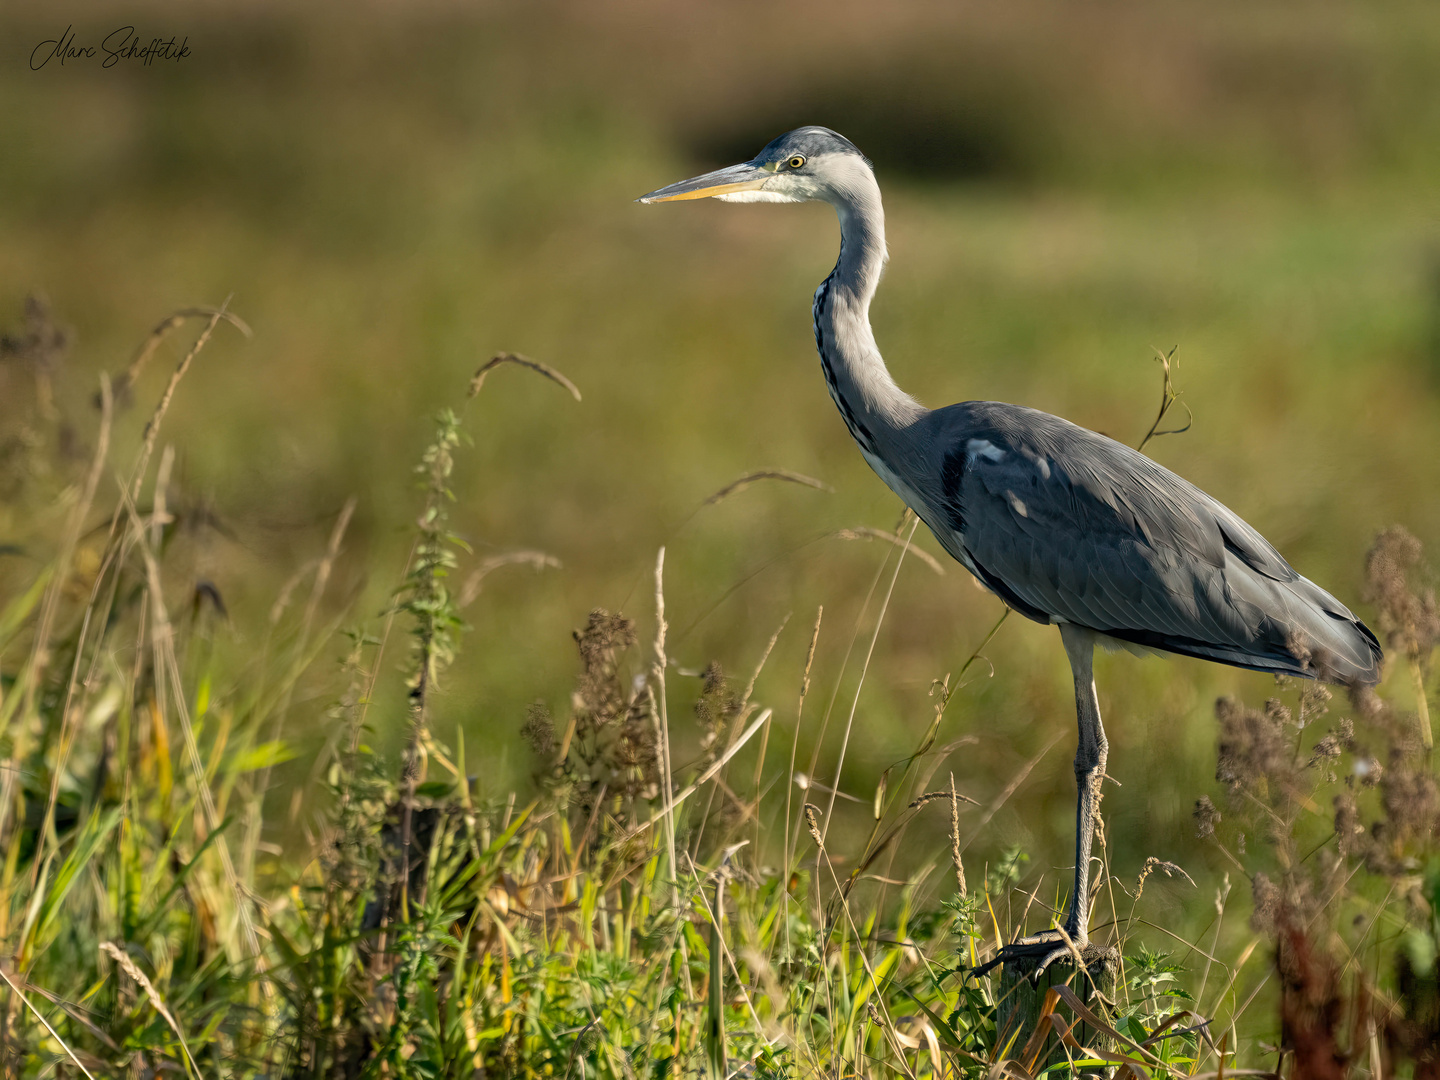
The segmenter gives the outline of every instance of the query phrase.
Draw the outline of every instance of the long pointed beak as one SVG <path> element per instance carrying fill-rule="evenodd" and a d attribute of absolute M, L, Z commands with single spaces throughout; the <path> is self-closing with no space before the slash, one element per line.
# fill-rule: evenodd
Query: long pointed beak
<path fill-rule="evenodd" d="M 713 197 L 730 193 L 758 189 L 774 174 L 749 162 L 728 167 L 664 187 L 641 197 L 636 201 L 647 204 L 657 202 L 690 200 Z"/>

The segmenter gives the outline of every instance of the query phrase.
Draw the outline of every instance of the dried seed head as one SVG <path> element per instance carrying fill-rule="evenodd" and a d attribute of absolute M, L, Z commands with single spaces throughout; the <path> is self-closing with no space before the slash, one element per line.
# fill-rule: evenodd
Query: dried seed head
<path fill-rule="evenodd" d="M 72 336 L 53 320 L 49 305 L 43 297 L 31 294 L 25 301 L 25 329 L 16 333 L 0 334 L 0 362 L 17 361 L 47 375 L 52 374 L 69 347 Z"/>
<path fill-rule="evenodd" d="M 1390 756 L 1390 763 L 1380 782 L 1383 805 L 1389 833 L 1397 844 L 1414 839 L 1428 840 L 1434 837 L 1440 824 L 1440 796 L 1434 774 L 1414 755 L 1393 747 Z"/>
<path fill-rule="evenodd" d="M 1384 766 L 1372 756 L 1364 754 L 1356 757 L 1353 767 L 1353 775 L 1359 779 L 1362 787 L 1373 787 L 1379 784 L 1384 774 Z"/>
<path fill-rule="evenodd" d="M 574 634 L 580 654 L 583 670 L 578 680 L 573 702 L 577 720 L 586 722 L 590 727 L 601 728 L 614 720 L 625 710 L 628 700 L 617 674 L 619 656 L 634 645 L 636 639 L 634 622 L 620 615 L 613 615 L 600 608 L 591 612 L 587 626 Z"/>
<path fill-rule="evenodd" d="M 1300 711 L 1299 726 L 1303 727 L 1318 720 L 1328 713 L 1333 694 L 1329 687 L 1318 681 L 1310 683 L 1303 688 L 1300 695 Z"/>
<path fill-rule="evenodd" d="M 547 757 L 554 753 L 556 746 L 554 725 L 550 714 L 544 703 L 537 701 L 528 707 L 525 721 L 521 729 L 521 734 L 537 755 Z"/>
<path fill-rule="evenodd" d="M 1180 866 L 1172 862 L 1159 859 L 1153 856 L 1148 856 L 1137 881 L 1135 897 L 1137 901 L 1142 897 L 1146 880 L 1155 871 L 1161 871 L 1168 877 L 1173 877 L 1177 874 L 1183 876 L 1193 887 L 1196 883 Z"/>
<path fill-rule="evenodd" d="M 638 699 L 620 726 L 617 735 L 607 748 L 607 758 L 612 771 L 612 789 L 622 792 L 627 799 L 653 801 L 659 794 L 661 776 L 659 742 L 656 728 L 646 710 L 640 707 Z"/>
<path fill-rule="evenodd" d="M 1253 930 L 1272 935 L 1276 932 L 1276 924 L 1282 904 L 1282 894 L 1280 889 L 1264 872 L 1257 872 L 1252 880 L 1253 910 L 1250 922 Z"/>
<path fill-rule="evenodd" d="M 1366 557 L 1366 586 L 1363 599 L 1378 606 L 1379 624 L 1391 647 L 1418 661 L 1426 661 L 1440 636 L 1440 609 L 1433 589 L 1413 586 L 1411 580 L 1421 559 L 1422 547 L 1419 540 L 1397 524 L 1381 533 Z"/>
<path fill-rule="evenodd" d="M 1308 879 L 1287 874 L 1280 882 L 1272 881 L 1264 872 L 1257 872 L 1252 880 L 1253 910 L 1251 925 L 1254 930 L 1274 936 L 1288 926 L 1304 925 L 1310 922 L 1318 907 L 1312 885 Z"/>
<path fill-rule="evenodd" d="M 585 819 L 604 796 L 619 797 L 621 804 L 655 800 L 661 793 L 658 737 L 651 712 L 652 702 L 647 679 L 633 677 L 622 671 L 623 654 L 637 642 L 633 620 L 595 608 L 585 628 L 574 632 L 582 667 L 569 703 L 573 715 L 563 739 L 564 760 L 551 782 L 552 790 L 565 792 L 562 800 Z M 541 710 L 532 709 L 522 732 L 541 754 L 555 745 L 555 725 Z M 602 830 L 621 824 L 633 810 L 609 805 Z"/>
<path fill-rule="evenodd" d="M 1359 812 L 1353 797 L 1348 794 L 1336 795 L 1334 802 L 1335 813 L 1334 824 L 1339 850 L 1342 855 L 1350 855 L 1363 854 L 1367 846 L 1368 836 L 1360 819 Z"/>
<path fill-rule="evenodd" d="M 1196 801 L 1193 815 L 1196 822 L 1197 836 L 1201 838 L 1209 838 L 1215 834 L 1215 827 L 1221 820 L 1221 814 L 1212 801 L 1208 796 L 1203 796 Z"/>
<path fill-rule="evenodd" d="M 1268 778 L 1290 782 L 1294 772 L 1292 748 L 1278 715 L 1253 709 L 1232 698 L 1221 698 L 1216 705 L 1216 714 L 1221 726 L 1217 763 L 1216 778 L 1234 790 L 1257 787 Z"/>
<path fill-rule="evenodd" d="M 1338 759 L 1343 751 L 1340 739 L 1332 732 L 1317 742 L 1307 763 L 1307 767 L 1317 767 L 1332 763 Z"/>
<path fill-rule="evenodd" d="M 809 832 L 817 847 L 823 851 L 824 845 L 819 825 L 821 818 L 821 811 L 813 804 L 805 803 L 803 809 Z"/>
<path fill-rule="evenodd" d="M 718 662 L 712 661 L 703 671 L 701 693 L 694 706 L 694 714 L 701 731 L 701 747 L 705 752 L 707 760 L 713 760 L 721 733 L 740 710 L 740 699 L 731 689 L 722 667 Z"/>
<path fill-rule="evenodd" d="M 1302 668 L 1308 668 L 1313 655 L 1309 637 L 1299 630 L 1293 630 L 1287 635 L 1286 649 L 1295 659 L 1301 663 Z"/>
<path fill-rule="evenodd" d="M 1374 722 L 1380 719 L 1387 711 L 1387 706 L 1383 699 L 1376 693 L 1374 687 L 1364 686 L 1349 687 L 1349 694 L 1352 707 L 1367 721 Z"/>
<path fill-rule="evenodd" d="M 1277 698 L 1270 698 L 1265 702 L 1264 711 L 1267 717 L 1276 723 L 1287 725 L 1293 723 L 1292 711 Z"/>

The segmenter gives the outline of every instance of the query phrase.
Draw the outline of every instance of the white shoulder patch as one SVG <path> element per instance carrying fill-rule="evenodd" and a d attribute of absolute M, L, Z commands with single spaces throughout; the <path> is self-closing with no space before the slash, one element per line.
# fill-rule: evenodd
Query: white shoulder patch
<path fill-rule="evenodd" d="M 1051 474 L 1051 469 L 1048 459 L 1031 448 L 1022 445 L 1019 451 L 1022 456 L 1034 466 L 1042 479 L 1049 481 Z"/>
<path fill-rule="evenodd" d="M 972 466 L 979 457 L 992 462 L 1001 462 L 1006 456 L 1006 452 L 987 440 L 981 439 L 969 439 L 966 445 L 966 451 L 969 462 Z"/>

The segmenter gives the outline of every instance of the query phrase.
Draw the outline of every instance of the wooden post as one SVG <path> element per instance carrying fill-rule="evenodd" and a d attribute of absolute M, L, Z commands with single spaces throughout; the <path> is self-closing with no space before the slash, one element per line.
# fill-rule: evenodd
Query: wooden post
<path fill-rule="evenodd" d="M 1031 977 L 1039 960 L 1020 960 L 1004 964 L 999 982 L 997 1005 L 997 1028 L 1007 1040 L 1015 1036 L 1010 1053 L 1017 1056 L 1037 1025 L 1047 993 L 1052 986 L 1068 983 L 1082 1002 L 1100 1017 L 1108 1020 L 1112 1010 L 1104 999 L 1112 999 L 1119 970 L 1120 953 L 1116 947 L 1092 943 L 1081 950 L 1088 974 L 1075 979 L 1076 969 L 1073 959 L 1058 960 L 1047 969 L 1036 983 Z M 1073 1028 L 1074 1037 L 1084 1046 L 1105 1050 L 1100 1033 L 1087 1023 L 1077 1022 Z M 1067 1061 L 1066 1050 L 1053 1033 L 1047 1040 L 1048 1052 L 1037 1068 Z M 1075 1020 L 1063 1006 L 1061 1015 L 1069 1021 Z M 1075 1049 L 1070 1047 L 1070 1058 L 1075 1056 Z"/>

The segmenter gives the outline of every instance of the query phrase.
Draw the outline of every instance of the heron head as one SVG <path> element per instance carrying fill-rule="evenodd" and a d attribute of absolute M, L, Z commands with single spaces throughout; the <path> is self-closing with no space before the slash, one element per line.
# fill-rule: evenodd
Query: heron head
<path fill-rule="evenodd" d="M 636 200 L 643 203 L 715 198 L 730 202 L 789 202 L 824 201 L 837 204 L 851 197 L 858 187 L 875 185 L 870 162 L 849 140 L 827 128 L 807 125 L 775 138 L 752 160 L 688 179 L 654 191 Z"/>

